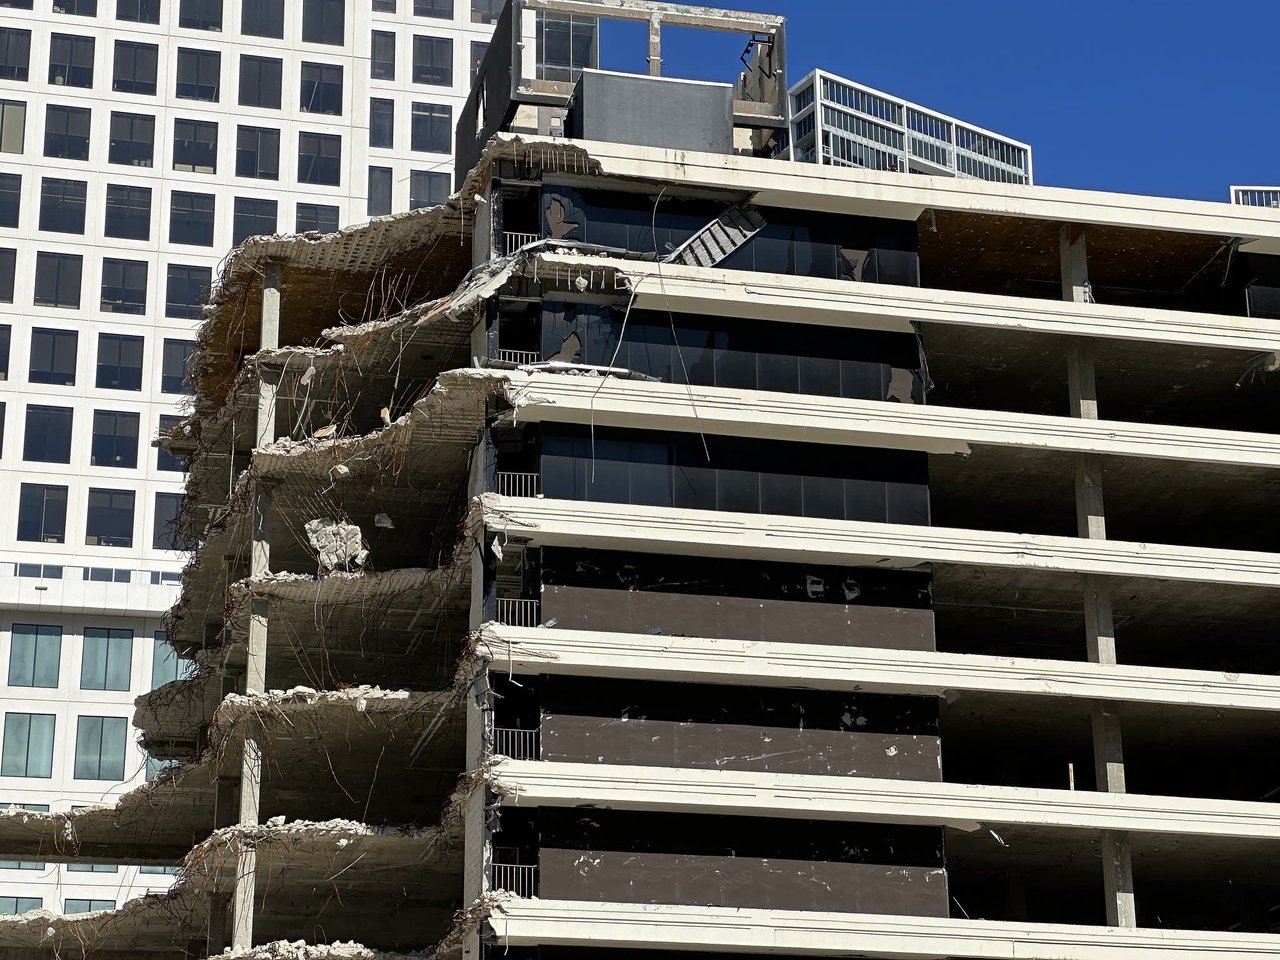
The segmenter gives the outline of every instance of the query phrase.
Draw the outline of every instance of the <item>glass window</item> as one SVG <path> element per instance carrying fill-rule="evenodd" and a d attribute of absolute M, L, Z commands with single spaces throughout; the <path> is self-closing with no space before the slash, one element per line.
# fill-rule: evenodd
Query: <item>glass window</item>
<path fill-rule="evenodd" d="M 188 29 L 218 31 L 222 30 L 223 8 L 222 0 L 180 0 L 179 15 L 179 26 Z"/>
<path fill-rule="evenodd" d="M 68 898 L 64 902 L 64 914 L 76 914 L 115 909 L 115 900 L 98 899 Z M 111 779 L 109 778 L 89 778 L 93 779 Z"/>
<path fill-rule="evenodd" d="M 450 189 L 450 176 L 444 173 L 425 171 L 410 171 L 410 209 L 417 209 L 441 204 L 448 200 Z"/>
<path fill-rule="evenodd" d="M 238 245 L 250 236 L 265 235 L 275 235 L 277 228 L 277 202 L 273 200 L 253 198 L 236 197 L 234 203 L 232 245 Z"/>
<path fill-rule="evenodd" d="M 113 874 L 117 873 L 119 868 L 115 865 L 95 864 L 68 864 L 67 867 L 68 872 L 103 873 L 108 873 Z"/>
<path fill-rule="evenodd" d="M 100 389 L 112 389 L 137 391 L 141 389 L 144 338 L 140 336 L 100 333 L 98 343 L 95 386 Z"/>
<path fill-rule="evenodd" d="M 140 414 L 133 412 L 95 410 L 94 414 L 91 453 L 91 466 L 133 469 L 137 467 Z"/>
<path fill-rule="evenodd" d="M 185 119 L 174 119 L 173 170 L 212 174 L 216 172 L 218 131 L 218 126 L 216 122 Z"/>
<path fill-rule="evenodd" d="M 157 447 L 157 470 L 171 472 L 183 472 L 187 469 L 185 460 L 171 453 L 163 447 Z M 161 415 L 159 422 L 158 436 L 167 436 L 182 422 L 183 417 L 174 415 Z"/>
<path fill-rule="evenodd" d="M 453 39 L 427 36 L 414 36 L 413 41 L 412 79 L 414 83 L 451 86 L 453 81 Z"/>
<path fill-rule="evenodd" d="M 339 210 L 338 206 L 306 203 L 298 203 L 296 217 L 296 229 L 298 233 L 311 232 L 328 233 L 337 232 L 339 225 Z"/>
<path fill-rule="evenodd" d="M 17 174 L 0 173 L 0 227 L 8 227 L 17 228 L 19 221 L 21 189 L 21 175 Z"/>
<path fill-rule="evenodd" d="M 109 163 L 151 168 L 153 163 L 155 118 L 148 115 L 112 112 L 110 126 Z"/>
<path fill-rule="evenodd" d="M 23 624 L 12 625 L 8 681 L 9 686 L 48 688 L 57 688 L 59 681 L 62 632 L 60 626 Z"/>
<path fill-rule="evenodd" d="M 250 178 L 278 180 L 279 174 L 280 130 L 273 128 L 238 126 L 237 131 L 236 176 Z"/>
<path fill-rule="evenodd" d="M 303 62 L 301 66 L 301 85 L 300 108 L 307 112 L 340 115 L 342 111 L 343 90 L 342 67 L 338 65 Z"/>
<path fill-rule="evenodd" d="M 16 777 L 33 777 L 46 778 L 51 777 L 55 720 L 54 715 L 19 713 L 5 713 L 5 721 L 2 754 L 0 758 L 0 775 Z"/>
<path fill-rule="evenodd" d="M 156 493 L 152 545 L 154 549 L 163 550 L 186 551 L 191 549 L 195 546 L 181 536 L 178 526 L 178 518 L 180 514 L 184 495 L 180 493 L 163 493 Z"/>
<path fill-rule="evenodd" d="M 16 248 L 0 248 L 0 302 L 9 303 L 14 302 L 14 295 L 16 271 Z M 4 327 L 0 334 L 1 344 L 3 356 L 0 356 L 0 381 L 6 379 L 8 355 L 8 327 Z"/>
<path fill-rule="evenodd" d="M 163 342 L 161 391 L 165 393 L 194 395 L 194 390 L 187 381 L 187 365 L 196 345 L 191 341 L 165 338 Z"/>
<path fill-rule="evenodd" d="M 373 12 L 396 13 L 396 0 L 372 0 L 372 8 Z"/>
<path fill-rule="evenodd" d="M 303 0 L 303 17 L 302 38 L 304 42 L 340 45 L 344 44 L 345 0 Z"/>
<path fill-rule="evenodd" d="M 88 627 L 84 630 L 80 685 L 82 690 L 129 690 L 132 662 L 133 630 Z"/>
<path fill-rule="evenodd" d="M 151 208 L 151 187 L 108 184 L 106 191 L 106 210 L 104 232 L 107 237 L 148 241 L 150 234 Z"/>
<path fill-rule="evenodd" d="M 537 79 L 575 83 L 583 68 L 595 68 L 597 64 L 597 47 L 596 42 L 597 18 L 585 15 L 545 13 L 538 11 L 537 16 Z"/>
<path fill-rule="evenodd" d="M 132 547 L 135 495 L 133 491 L 95 488 L 90 488 L 88 494 L 88 504 L 85 545 L 124 548 Z"/>
<path fill-rule="evenodd" d="M 241 32 L 248 35 L 279 39 L 284 37 L 284 0 L 242 0 L 241 13 Z"/>
<path fill-rule="evenodd" d="M 79 309 L 80 303 L 82 257 L 78 255 L 37 252 L 34 301 L 35 305 Z"/>
<path fill-rule="evenodd" d="M 369 167 L 368 180 L 367 215 L 372 216 L 380 216 L 390 214 L 392 207 L 392 182 L 393 172 L 391 168 L 385 167 Z"/>
<path fill-rule="evenodd" d="M 26 411 L 23 460 L 32 462 L 69 463 L 70 458 L 73 418 L 73 408 L 30 404 Z"/>
<path fill-rule="evenodd" d="M 83 234 L 85 229 L 85 213 L 87 184 L 83 181 L 43 178 L 41 185 L 41 198 L 39 227 L 42 231 Z"/>
<path fill-rule="evenodd" d="M 0 27 L 0 79 L 20 81 L 27 81 L 29 76 L 31 30 L 8 27 Z"/>
<path fill-rule="evenodd" d="M 487 42 L 477 41 L 470 42 L 470 64 L 469 83 L 474 86 L 480 68 L 487 53 L 489 45 Z"/>
<path fill-rule="evenodd" d="M 20 489 L 17 539 L 21 541 L 62 544 L 65 539 L 65 526 L 68 488 L 64 486 L 22 483 Z"/>
<path fill-rule="evenodd" d="M 151 24 L 160 24 L 160 8 L 161 0 L 117 0 L 116 18 L 121 21 Z"/>
<path fill-rule="evenodd" d="M 0 100 L 0 153 L 21 154 L 25 147 L 25 129 L 26 103 L 21 101 L 7 100 Z"/>
<path fill-rule="evenodd" d="M 7 323 L 0 325 L 0 382 L 7 381 L 9 373 L 11 327 Z"/>
<path fill-rule="evenodd" d="M 52 85 L 86 88 L 93 86 L 94 56 L 94 38 L 60 34 L 53 34 L 50 39 L 50 56 L 48 82 Z"/>
<path fill-rule="evenodd" d="M 100 307 L 102 311 L 134 315 L 145 314 L 148 264 L 144 261 L 138 261 L 104 258 L 103 263 Z"/>
<path fill-rule="evenodd" d="M 124 777 L 125 754 L 128 720 L 124 718 L 80 716 L 77 723 L 74 770 L 73 775 L 75 779 L 122 781 Z M 114 901 L 67 901 L 66 913 L 77 912 L 71 909 L 72 902 L 93 904 L 86 909 L 110 909 L 114 907 Z M 106 902 L 110 907 L 96 906 Z"/>
<path fill-rule="evenodd" d="M 43 908 L 43 899 L 39 897 L 0 895 L 0 915 L 20 915 L 27 912 Z"/>
<path fill-rule="evenodd" d="M 394 101 L 389 99 L 371 98 L 370 103 L 370 122 L 369 147 L 390 149 L 394 147 Z"/>
<path fill-rule="evenodd" d="M 395 32 L 385 31 L 371 31 L 371 56 L 370 75 L 372 79 L 395 80 L 396 38 Z"/>
<path fill-rule="evenodd" d="M 411 130 L 411 150 L 419 152 L 451 153 L 452 117 L 452 108 L 447 105 L 424 103 L 414 103 L 412 107 Z"/>
<path fill-rule="evenodd" d="M 299 137 L 298 183 L 338 186 L 340 182 L 341 166 L 341 136 L 334 135 L 302 132 Z"/>
<path fill-rule="evenodd" d="M 177 78 L 175 93 L 178 98 L 214 102 L 219 101 L 220 77 L 220 53 L 216 51 L 182 48 L 178 49 Z"/>
<path fill-rule="evenodd" d="M 454 14 L 454 0 L 414 0 L 413 12 L 415 16 L 428 17 L 442 19 L 452 19 Z"/>
<path fill-rule="evenodd" d="M 507 0 L 471 0 L 471 19 L 473 23 L 493 23 L 498 19 Z"/>
<path fill-rule="evenodd" d="M 282 76 L 283 62 L 279 59 L 246 55 L 242 55 L 240 60 L 238 101 L 240 105 L 264 108 L 279 109 L 282 103 Z"/>
<path fill-rule="evenodd" d="M 87 160 L 89 155 L 91 113 L 90 109 L 55 105 L 48 105 L 46 112 L 44 147 L 44 156 L 77 160 Z"/>
<path fill-rule="evenodd" d="M 32 328 L 29 373 L 29 382 L 66 386 L 74 385 L 77 359 L 77 335 L 76 331 L 41 328 Z"/>
<path fill-rule="evenodd" d="M 54 7 L 55 13 L 93 17 L 97 16 L 97 0 L 57 0 Z"/>
<path fill-rule="evenodd" d="M 206 301 L 212 280 L 210 267 L 178 264 L 170 264 L 167 268 L 166 299 L 165 317 L 187 319 L 198 319 L 201 315 L 202 308 Z"/>
<path fill-rule="evenodd" d="M 212 247 L 214 242 L 214 221 L 215 199 L 213 195 L 175 191 L 171 195 L 170 230 L 170 242 L 174 243 Z"/>
<path fill-rule="evenodd" d="M 118 40 L 115 43 L 115 52 L 113 74 L 113 91 L 124 92 L 153 95 L 157 92 L 157 75 L 158 45 Z"/>

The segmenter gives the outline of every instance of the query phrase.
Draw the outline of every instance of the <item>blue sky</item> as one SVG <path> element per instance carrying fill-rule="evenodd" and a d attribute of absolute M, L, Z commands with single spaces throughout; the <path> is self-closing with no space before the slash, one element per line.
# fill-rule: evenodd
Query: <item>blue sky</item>
<path fill-rule="evenodd" d="M 712 0 L 712 5 L 784 14 L 788 19 L 790 80 L 817 66 L 1031 143 L 1037 183 L 1224 201 L 1230 184 L 1280 183 L 1280 0 L 942 0 Z M 666 73 L 720 79 L 740 51 L 703 32 L 681 31 L 665 41 Z"/>

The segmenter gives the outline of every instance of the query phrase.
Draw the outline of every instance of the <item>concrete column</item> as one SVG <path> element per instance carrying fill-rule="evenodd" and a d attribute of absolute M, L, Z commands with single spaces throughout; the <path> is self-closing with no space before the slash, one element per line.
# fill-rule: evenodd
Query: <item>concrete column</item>
<path fill-rule="evenodd" d="M 650 17 L 649 28 L 649 45 L 648 64 L 650 76 L 662 76 L 661 35 L 661 18 L 657 13 Z"/>
<path fill-rule="evenodd" d="M 1100 839 L 1107 918 L 1110 926 L 1136 927 L 1130 842 L 1125 835 L 1105 830 Z M 1095 773 L 1099 791 L 1125 793 L 1122 739 L 1117 704 L 1099 701 L 1093 705 L 1091 720 Z M 1090 662 L 1116 664 L 1115 629 L 1110 593 L 1105 581 L 1092 575 L 1083 576 L 1083 603 L 1087 649 Z M 1078 536 L 1088 539 L 1106 539 L 1106 532 L 1101 460 L 1096 455 L 1077 455 L 1075 481 Z M 1098 419 L 1096 370 L 1090 342 L 1075 341 L 1068 355 L 1068 384 L 1071 415 L 1083 419 Z M 1063 299 L 1072 302 L 1090 302 L 1086 241 L 1083 232 L 1073 226 L 1064 226 L 1060 240 Z"/>

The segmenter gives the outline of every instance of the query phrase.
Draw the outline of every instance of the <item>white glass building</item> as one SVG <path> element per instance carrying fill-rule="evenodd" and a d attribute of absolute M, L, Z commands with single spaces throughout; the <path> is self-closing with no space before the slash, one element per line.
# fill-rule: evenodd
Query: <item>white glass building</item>
<path fill-rule="evenodd" d="M 319 230 L 444 200 L 452 188 L 454 123 L 503 0 L 0 0 L 0 635 L 0 662 L 4 671 L 0 802 L 57 810 L 110 800 L 142 782 L 149 769 L 130 725 L 134 697 L 184 670 L 163 639 L 161 616 L 176 596 L 183 557 L 171 527 L 182 497 L 182 464 L 150 444 L 159 431 L 175 423 L 188 388 L 183 379 L 201 305 L 227 251 L 250 234 Z M 58 913 L 106 907 L 169 882 L 162 868 L 59 866 L 0 860 L 0 914 L 41 907 Z"/>

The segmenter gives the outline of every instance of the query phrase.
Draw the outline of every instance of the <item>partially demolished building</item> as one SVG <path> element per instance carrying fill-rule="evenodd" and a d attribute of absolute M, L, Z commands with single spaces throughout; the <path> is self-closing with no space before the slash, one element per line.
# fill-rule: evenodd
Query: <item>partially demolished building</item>
<path fill-rule="evenodd" d="M 770 132 L 785 126 L 778 20 L 636 1 L 524 0 L 506 14 L 473 103 L 474 164 L 449 203 L 325 236 L 251 239 L 227 262 L 195 358 L 196 408 L 168 443 L 191 456 L 183 532 L 201 540 L 168 628 L 200 670 L 138 701 L 148 751 L 180 765 L 111 808 L 0 814 L 0 850 L 46 861 L 181 863 L 173 891 L 96 914 L 0 918 L 0 960 L 167 960 L 218 955 L 372 960 L 379 953 L 529 960 L 678 960 L 697 955 L 913 958 L 1260 958 L 1280 949 L 1280 786 L 1266 758 L 1277 747 L 1280 660 L 1272 643 L 1280 600 L 1274 496 L 1280 468 L 1276 390 L 1280 220 L 1267 209 L 786 164 L 768 158 Z M 651 109 L 643 89 L 727 119 L 723 151 L 681 148 L 677 123 L 667 145 L 529 133 L 574 92 L 519 62 L 546 12 L 647 20 L 658 62 L 663 24 L 726 25 L 748 34 L 757 81 L 733 89 L 636 77 L 631 109 Z M 561 104 L 560 122 L 618 129 L 608 112 Z M 576 97 L 615 96 L 626 78 L 586 75 Z"/>

